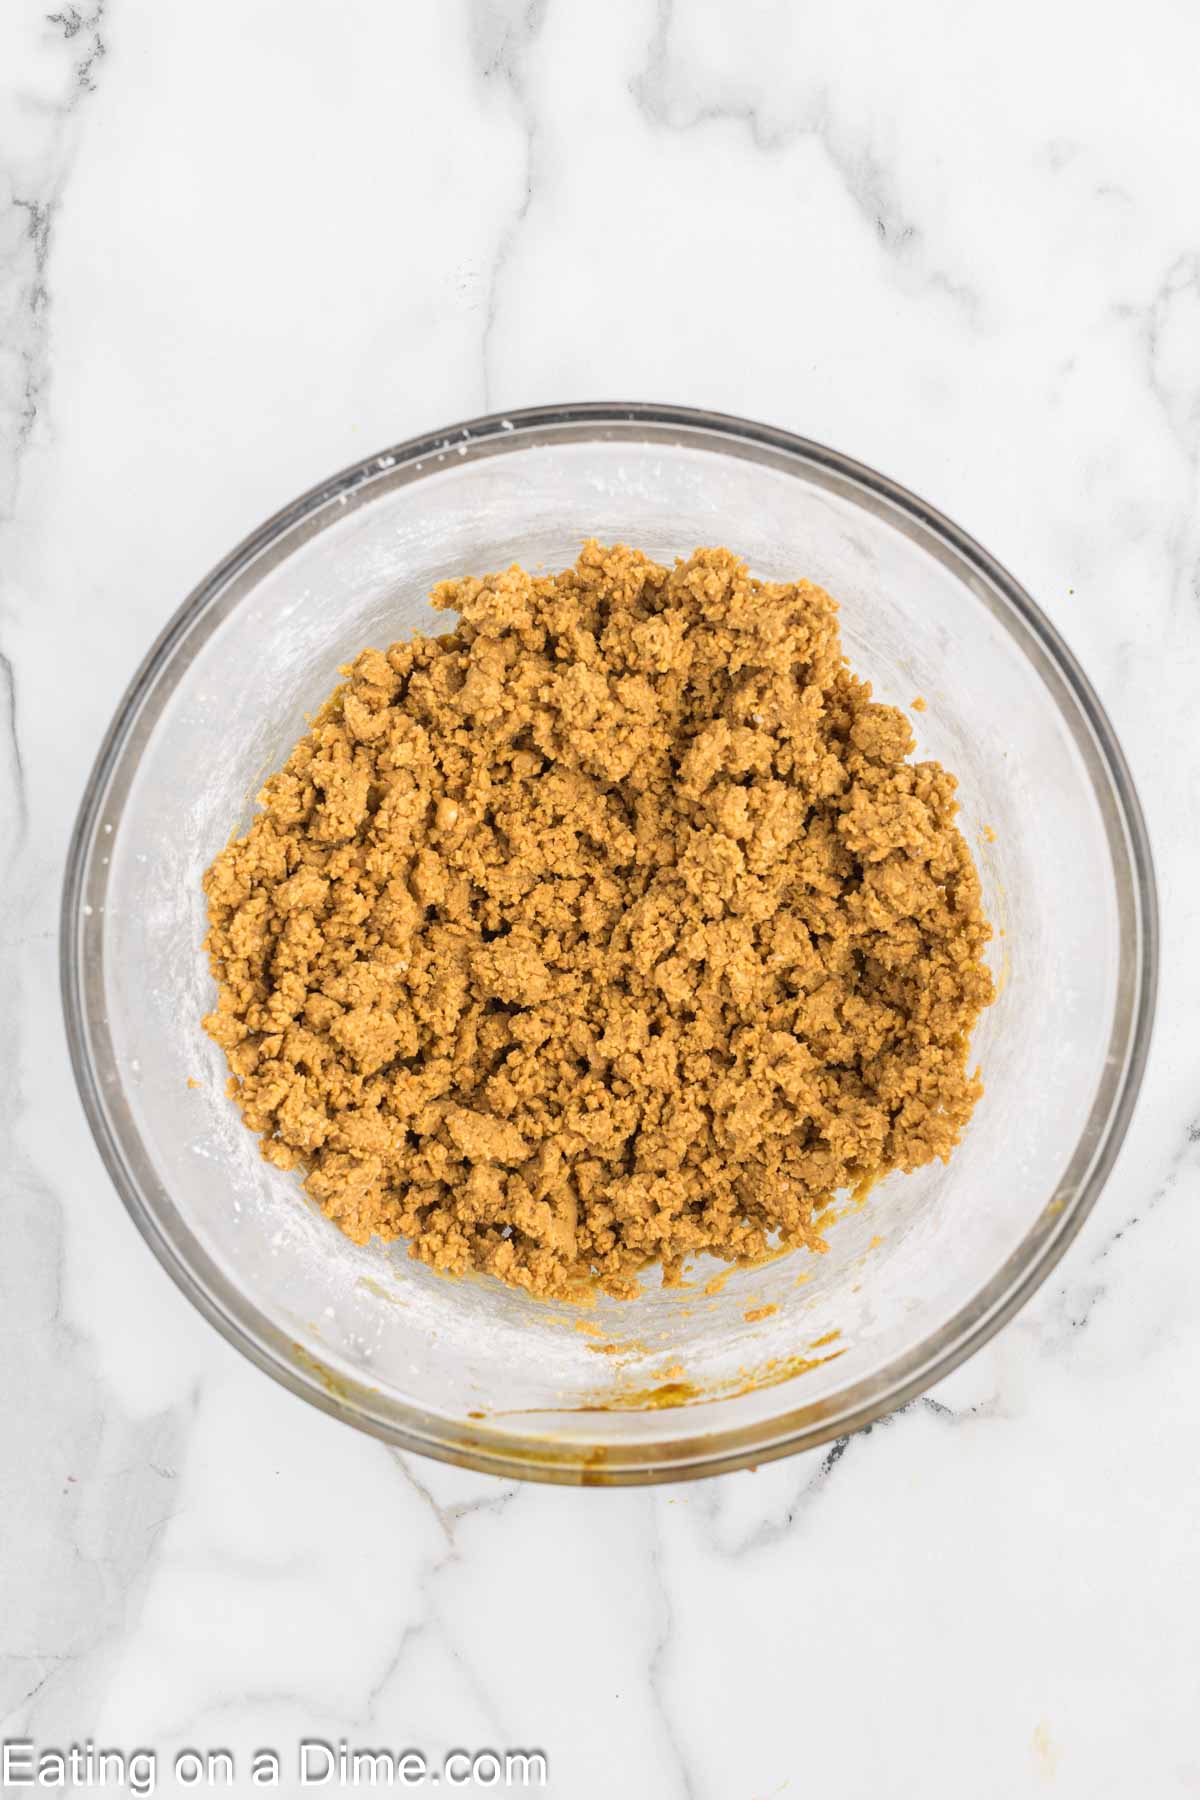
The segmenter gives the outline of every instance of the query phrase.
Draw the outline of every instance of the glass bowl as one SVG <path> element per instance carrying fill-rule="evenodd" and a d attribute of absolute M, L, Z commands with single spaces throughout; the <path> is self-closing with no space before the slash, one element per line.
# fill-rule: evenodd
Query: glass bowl
<path fill-rule="evenodd" d="M 117 1188 L 150 1246 L 193 1303 L 251 1360 L 311 1403 L 402 1447 L 508 1476 L 608 1484 L 674 1479 L 748 1465 L 843 1434 L 888 1412 L 948 1372 L 999 1327 L 1046 1277 L 1092 1206 L 1126 1130 L 1148 1047 L 1155 985 L 1156 908 L 1146 831 L 1125 762 L 1101 707 L 1074 659 L 1029 597 L 977 544 L 925 503 L 847 457 L 763 425 L 666 406 L 590 404 L 482 418 L 368 458 L 296 500 L 243 542 L 190 596 L 152 648 L 120 706 L 89 781 L 69 854 L 62 921 L 63 992 L 73 1063 L 92 1130 Z M 1000 993 L 973 1041 L 988 1091 L 950 1164 L 885 1179 L 832 1226 L 826 1256 L 796 1253 L 751 1269 L 700 1263 L 684 1287 L 581 1310 L 533 1301 L 489 1279 L 448 1280 L 409 1260 L 404 1245 L 354 1247 L 305 1198 L 296 1179 L 268 1167 L 226 1095 L 223 1058 L 198 1025 L 214 993 L 203 954 L 202 873 L 337 680 L 337 667 L 364 646 L 446 626 L 425 599 L 437 579 L 508 566 L 569 565 L 586 537 L 633 543 L 664 562 L 704 544 L 729 544 L 764 578 L 814 578 L 840 600 L 846 650 L 881 698 L 915 712 L 920 750 L 959 774 L 963 824 L 981 869 Z"/>

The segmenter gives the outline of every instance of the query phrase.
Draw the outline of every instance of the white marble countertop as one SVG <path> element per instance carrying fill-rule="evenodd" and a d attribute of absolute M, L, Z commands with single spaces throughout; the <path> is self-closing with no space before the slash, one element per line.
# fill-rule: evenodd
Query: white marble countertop
<path fill-rule="evenodd" d="M 253 1749 L 279 1748 L 289 1793 L 298 1742 L 545 1749 L 555 1796 L 738 1800 L 774 1795 L 1099 1800 L 1200 1794 L 1200 1307 L 1200 1164 L 1197 682 L 1200 672 L 1199 12 L 1177 0 L 1116 7 L 760 0 L 341 0 L 6 0 L 0 11 L 0 1032 L 0 1739 L 154 1747 L 165 1792 L 179 1747 L 230 1748 L 245 1792 Z M 232 543 L 294 493 L 372 449 L 490 408 L 573 398 L 644 398 L 708 406 L 773 421 L 870 461 L 947 510 L 1023 578 L 1084 662 L 1125 744 L 1150 821 L 1163 895 L 1164 976 L 1151 1070 L 1118 1168 L 1079 1240 L 1018 1320 L 937 1392 L 954 1417 L 924 1403 L 833 1449 L 695 1486 L 608 1494 L 514 1486 L 395 1455 L 276 1390 L 191 1311 L 135 1236 L 93 1150 L 68 1070 L 57 993 L 56 899 L 69 827 L 99 737 L 139 657 L 190 586 Z"/>

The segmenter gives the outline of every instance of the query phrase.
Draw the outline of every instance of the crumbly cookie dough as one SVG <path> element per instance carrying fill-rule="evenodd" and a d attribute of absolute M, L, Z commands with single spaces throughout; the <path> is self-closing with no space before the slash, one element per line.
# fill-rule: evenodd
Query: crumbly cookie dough
<path fill-rule="evenodd" d="M 812 583 L 761 583 L 726 549 L 703 549 L 667 570 L 633 549 L 587 543 L 575 567 L 550 578 L 509 571 L 440 585 L 433 602 L 461 616 L 450 634 L 363 651 L 259 800 L 262 810 L 207 871 L 208 951 L 220 999 L 204 1025 L 228 1057 L 231 1092 L 270 1163 L 303 1170 L 306 1190 L 353 1240 L 409 1238 L 413 1256 L 445 1272 L 483 1271 L 539 1295 L 569 1296 L 593 1281 L 617 1296 L 637 1291 L 636 1273 L 656 1260 L 670 1282 L 693 1252 L 750 1260 L 777 1246 L 823 1248 L 817 1221 L 836 1190 L 950 1155 L 982 1089 L 967 1067 L 969 1032 L 994 991 L 982 957 L 989 934 L 972 857 L 955 824 L 955 778 L 934 762 L 913 762 L 909 723 L 846 667 L 833 599 Z"/>

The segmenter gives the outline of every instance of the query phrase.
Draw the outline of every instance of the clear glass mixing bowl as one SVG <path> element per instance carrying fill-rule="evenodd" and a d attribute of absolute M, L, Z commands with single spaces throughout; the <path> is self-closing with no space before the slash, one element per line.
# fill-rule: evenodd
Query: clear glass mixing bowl
<path fill-rule="evenodd" d="M 372 457 L 295 501 L 244 542 L 194 591 L 154 646 L 120 706 L 86 790 L 69 858 L 61 932 L 65 1009 L 76 1076 L 101 1153 L 136 1223 L 173 1278 L 228 1339 L 283 1384 L 339 1417 L 404 1447 L 498 1473 L 569 1482 L 629 1483 L 707 1474 L 807 1447 L 875 1419 L 946 1373 L 998 1328 L 1045 1278 L 1091 1206 L 1120 1145 L 1143 1069 L 1153 1012 L 1156 922 L 1151 861 L 1139 805 L 1112 729 L 1073 657 L 1023 590 L 977 545 L 923 502 L 842 455 L 760 425 L 663 406 L 577 405 L 482 419 Z M 403 1246 L 355 1248 L 306 1200 L 296 1180 L 265 1165 L 226 1095 L 223 1059 L 198 1026 L 213 994 L 203 955 L 202 872 L 335 682 L 337 667 L 362 647 L 445 626 L 425 597 L 438 578 L 505 567 L 570 564 L 585 537 L 633 543 L 663 561 L 703 544 L 728 543 L 764 578 L 812 577 L 839 598 L 848 653 L 882 699 L 905 706 L 923 694 L 919 750 L 954 769 L 990 912 L 1000 993 L 974 1039 L 988 1092 L 951 1164 L 885 1180 L 832 1227 L 827 1256 L 790 1255 L 705 1288 L 723 1265 L 698 1266 L 688 1287 L 578 1312 L 529 1300 L 489 1280 L 449 1281 L 408 1260 Z"/>

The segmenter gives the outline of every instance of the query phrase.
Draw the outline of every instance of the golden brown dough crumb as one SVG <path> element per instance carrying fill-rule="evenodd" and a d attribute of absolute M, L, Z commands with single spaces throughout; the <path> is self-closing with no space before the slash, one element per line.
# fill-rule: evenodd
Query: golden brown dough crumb
<path fill-rule="evenodd" d="M 363 651 L 259 801 L 263 810 L 207 871 L 208 952 L 220 999 L 204 1025 L 228 1057 L 231 1091 L 272 1164 L 304 1170 L 304 1187 L 353 1240 L 410 1238 L 412 1256 L 449 1273 L 475 1268 L 541 1295 L 569 1295 L 591 1279 L 618 1296 L 636 1291 L 636 1272 L 657 1259 L 670 1282 L 693 1252 L 744 1262 L 778 1246 L 823 1248 L 814 1220 L 836 1191 L 950 1154 L 982 1089 L 966 1067 L 969 1031 L 992 994 L 978 876 L 955 822 L 955 779 L 935 762 L 913 763 L 909 723 L 847 669 L 832 599 L 812 583 L 761 583 L 726 549 L 701 549 L 668 571 L 632 549 L 587 543 L 574 569 L 539 578 L 520 570 L 441 584 L 433 603 L 461 615 L 454 632 Z"/>

